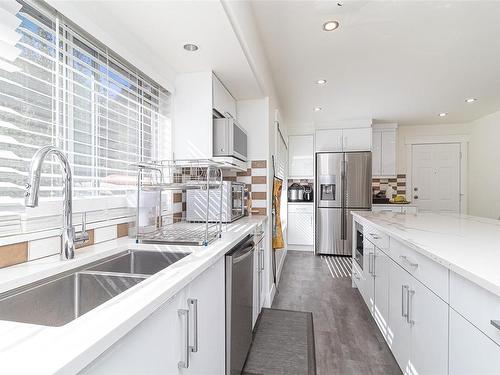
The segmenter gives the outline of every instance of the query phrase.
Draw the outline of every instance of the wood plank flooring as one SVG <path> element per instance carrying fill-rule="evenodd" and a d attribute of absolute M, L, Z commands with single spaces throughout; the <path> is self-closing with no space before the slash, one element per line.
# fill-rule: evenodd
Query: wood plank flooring
<path fill-rule="evenodd" d="M 332 278 L 331 264 L 322 257 L 316 256 L 308 252 L 288 251 L 279 285 L 279 292 L 275 297 L 272 308 L 308 311 L 313 312 L 316 352 L 317 375 L 392 375 L 401 374 L 399 367 L 378 329 L 358 291 L 352 288 L 350 276 Z"/>

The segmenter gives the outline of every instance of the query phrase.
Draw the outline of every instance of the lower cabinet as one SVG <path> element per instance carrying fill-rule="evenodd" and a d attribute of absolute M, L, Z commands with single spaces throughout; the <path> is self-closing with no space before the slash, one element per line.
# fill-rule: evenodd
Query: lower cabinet
<path fill-rule="evenodd" d="M 498 345 L 454 310 L 450 308 L 450 316 L 449 337 L 450 341 L 449 350 L 449 375 L 495 375 L 500 373 L 499 363 L 500 357 L 500 346 Z"/>
<path fill-rule="evenodd" d="M 225 296 L 224 273 L 224 258 L 222 258 L 182 290 L 84 369 L 81 373 L 86 374 L 158 374 L 224 374 L 225 368 Z"/>
<path fill-rule="evenodd" d="M 374 280 L 372 270 L 372 264 L 375 254 L 375 246 L 371 242 L 364 238 L 363 245 L 364 249 L 363 254 L 363 266 L 361 272 L 359 272 L 359 277 L 355 282 L 358 288 L 360 293 L 369 309 L 373 315 L 374 304 L 375 300 L 374 292 Z"/>
<path fill-rule="evenodd" d="M 382 251 L 377 247 L 375 247 L 375 253 L 373 261 L 374 293 L 374 304 L 373 315 L 376 322 L 383 335 L 387 340 L 388 330 L 389 304 L 389 262 L 391 262 L 390 258 Z"/>
<path fill-rule="evenodd" d="M 314 242 L 314 208 L 312 203 L 308 204 L 298 204 L 288 203 L 288 244 L 292 245 L 313 246 Z"/>
<path fill-rule="evenodd" d="M 390 259 L 389 266 L 390 272 L 389 276 L 390 280 L 389 297 L 390 302 L 388 328 L 388 342 L 395 357 L 403 372 L 414 374 L 448 374 L 448 305 L 435 294 L 393 261 Z"/>

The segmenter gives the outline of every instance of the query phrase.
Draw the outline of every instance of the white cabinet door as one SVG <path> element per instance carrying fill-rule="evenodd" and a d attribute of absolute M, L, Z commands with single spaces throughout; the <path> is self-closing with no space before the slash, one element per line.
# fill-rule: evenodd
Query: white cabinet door
<path fill-rule="evenodd" d="M 254 252 L 254 258 L 253 262 L 254 266 L 253 279 L 253 302 L 252 325 L 252 329 L 253 329 L 258 318 L 260 311 L 260 294 L 261 290 L 260 285 L 260 273 L 261 275 L 260 268 L 260 258 L 261 256 L 257 246 Z"/>
<path fill-rule="evenodd" d="M 343 129 L 343 151 L 370 151 L 372 144 L 372 128 L 355 128 L 353 129 Z"/>
<path fill-rule="evenodd" d="M 407 292 L 411 286 L 411 276 L 402 268 L 390 259 L 389 264 L 389 320 L 387 341 L 397 362 L 404 373 L 413 373 L 409 370 L 410 358 L 410 348 L 411 332 L 408 320 Z"/>
<path fill-rule="evenodd" d="M 106 351 L 83 370 L 79 374 L 100 374 L 104 375 L 111 374 L 167 374 L 178 375 L 183 374 L 177 365 L 182 358 L 183 339 L 185 335 L 185 317 L 178 314 L 178 310 L 187 309 L 184 291 L 181 291 Z"/>
<path fill-rule="evenodd" d="M 364 238 L 363 245 L 363 267 L 361 275 L 361 279 L 362 287 L 360 288 L 360 292 L 363 298 L 371 313 L 373 314 L 375 301 L 375 297 L 373 272 L 373 268 L 375 253 L 375 247 L 371 242 Z"/>
<path fill-rule="evenodd" d="M 385 131 L 381 132 L 381 147 L 380 174 L 382 176 L 396 176 L 396 133 L 395 129 L 390 131 Z M 373 175 L 379 175 L 374 173 L 373 173 Z"/>
<path fill-rule="evenodd" d="M 315 134 L 315 144 L 317 152 L 339 152 L 343 151 L 343 146 L 342 148 L 343 140 L 342 129 L 329 129 L 327 130 L 317 130 Z"/>
<path fill-rule="evenodd" d="M 375 302 L 373 314 L 375 320 L 385 338 L 387 339 L 389 301 L 389 266 L 390 258 L 382 251 L 379 248 L 375 247 L 375 256 L 373 272 L 374 276 L 374 298 Z"/>
<path fill-rule="evenodd" d="M 416 374 L 447 374 L 448 370 L 448 305 L 430 290 L 414 278 L 412 278 L 412 283 L 410 292 L 408 310 L 411 327 L 411 363 Z"/>
<path fill-rule="evenodd" d="M 500 346 L 495 343 L 460 315 L 452 309 L 450 309 L 449 340 L 449 375 L 495 375 L 499 373 Z"/>
<path fill-rule="evenodd" d="M 259 281 L 260 291 L 259 295 L 260 297 L 259 310 L 259 314 L 264 305 L 267 297 L 266 284 L 266 279 L 265 274 L 267 270 L 266 267 L 265 258 L 266 250 L 265 252 L 266 244 L 266 237 L 264 237 L 259 246 L 258 250 L 260 257 L 260 266 Z"/>
<path fill-rule="evenodd" d="M 88 374 L 161 374 L 184 375 L 191 374 L 202 375 L 223 374 L 225 367 L 225 304 L 224 259 L 222 258 L 194 280 L 174 297 L 167 302 L 99 357 L 81 373 Z M 179 362 L 187 359 L 189 363 L 188 368 L 179 368 Z M 186 333 L 188 329 L 190 334 L 186 342 Z"/>
<path fill-rule="evenodd" d="M 372 175 L 375 176 L 380 176 L 381 174 L 382 151 L 382 132 L 374 130 L 372 138 Z"/>
<path fill-rule="evenodd" d="M 184 370 L 183 374 L 193 374 L 202 375 L 223 374 L 225 367 L 225 285 L 224 280 L 225 276 L 224 257 L 222 257 L 188 285 L 186 292 L 187 301 L 189 306 L 189 300 L 196 301 L 197 307 L 191 306 L 190 315 L 190 346 L 195 348 L 190 354 L 190 361 L 189 368 Z"/>
<path fill-rule="evenodd" d="M 288 153 L 289 151 L 289 178 L 306 178 L 314 176 L 314 137 L 311 135 L 304 135 L 302 136 L 289 136 Z"/>
<path fill-rule="evenodd" d="M 218 78 L 213 74 L 213 108 L 217 110 L 221 114 L 226 117 L 231 116 L 229 117 L 237 118 L 236 109 L 236 101 Z"/>
<path fill-rule="evenodd" d="M 288 209 L 288 244 L 308 246 L 312 246 L 314 241 L 314 221 L 313 204 L 289 204 Z"/>

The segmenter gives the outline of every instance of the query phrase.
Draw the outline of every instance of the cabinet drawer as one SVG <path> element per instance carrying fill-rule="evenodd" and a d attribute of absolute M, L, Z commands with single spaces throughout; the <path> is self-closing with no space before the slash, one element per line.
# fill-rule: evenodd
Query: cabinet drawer
<path fill-rule="evenodd" d="M 449 338 L 449 375 L 494 375 L 499 373 L 498 360 L 500 357 L 500 346 L 499 346 L 451 308 L 450 313 Z"/>
<path fill-rule="evenodd" d="M 484 289 L 454 272 L 450 272 L 450 306 L 458 312 L 478 328 L 485 334 L 500 345 L 500 328 L 495 327 L 491 321 L 494 320 L 500 322 L 500 297 Z"/>
<path fill-rule="evenodd" d="M 363 225 L 363 236 L 380 249 L 384 251 L 385 252 L 387 252 L 389 248 L 389 237 L 384 233 L 370 226 Z"/>
<path fill-rule="evenodd" d="M 313 214 L 314 210 L 313 204 L 299 204 L 289 203 L 288 206 L 288 212 L 291 213 L 302 213 Z"/>
<path fill-rule="evenodd" d="M 449 286 L 448 270 L 436 262 L 410 248 L 402 243 L 391 238 L 390 245 L 390 255 L 396 263 L 397 263 L 418 280 L 445 301 L 448 302 L 448 284 Z"/>

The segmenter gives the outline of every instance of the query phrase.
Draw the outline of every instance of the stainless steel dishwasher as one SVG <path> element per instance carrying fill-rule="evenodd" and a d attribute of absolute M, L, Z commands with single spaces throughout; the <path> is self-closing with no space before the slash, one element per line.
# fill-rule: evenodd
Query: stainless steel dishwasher
<path fill-rule="evenodd" d="M 226 278 L 226 375 L 241 375 L 252 340 L 253 285 L 253 259 L 255 243 L 254 243 L 253 235 L 249 235 L 226 254 L 225 262 Z"/>

